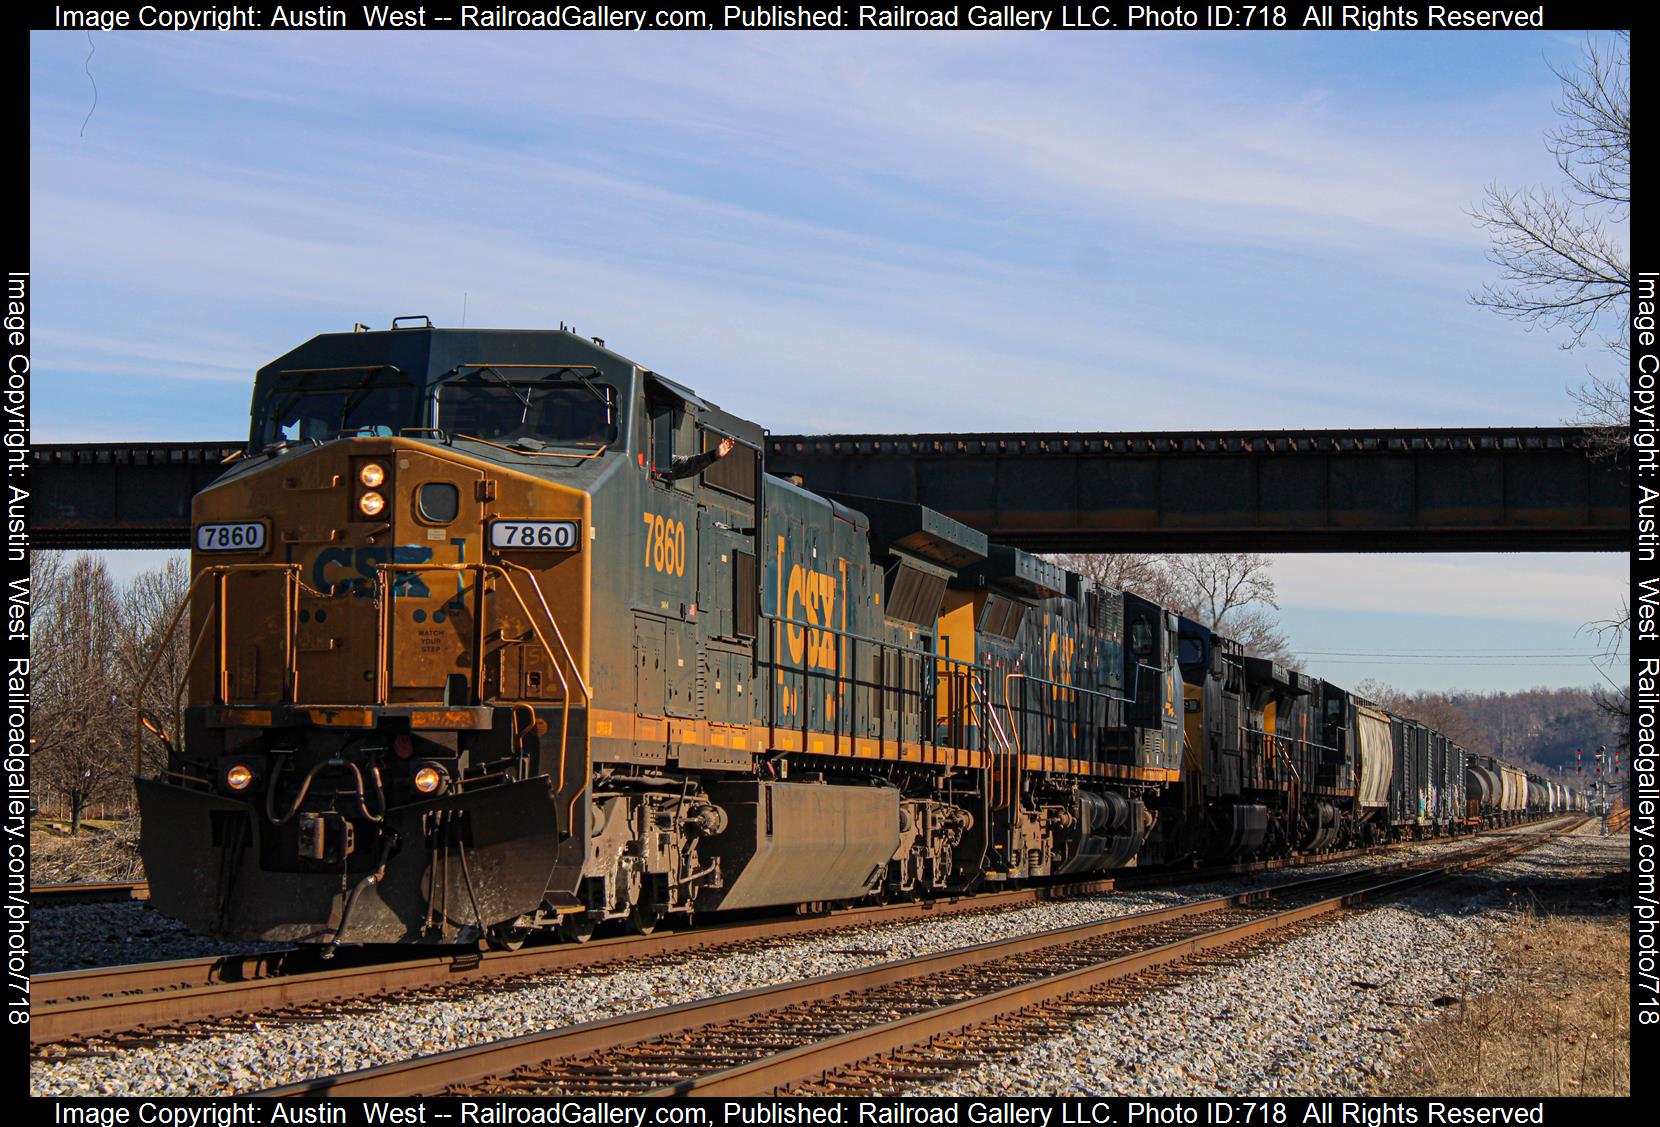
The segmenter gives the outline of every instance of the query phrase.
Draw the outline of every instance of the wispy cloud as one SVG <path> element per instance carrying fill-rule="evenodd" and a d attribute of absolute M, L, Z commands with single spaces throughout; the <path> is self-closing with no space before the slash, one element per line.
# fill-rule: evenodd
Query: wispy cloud
<path fill-rule="evenodd" d="M 1584 362 L 1467 304 L 1489 269 L 1465 210 L 1490 180 L 1527 184 L 1552 173 L 1541 143 L 1555 87 L 1538 51 L 1572 52 L 1572 39 L 1524 36 L 651 35 L 252 35 L 99 37 L 100 108 L 85 134 L 84 38 L 44 32 L 31 38 L 31 254 L 38 306 L 36 432 L 44 440 L 227 437 L 243 432 L 252 371 L 311 334 L 415 312 L 472 324 L 537 327 L 568 321 L 774 430 L 1126 429 L 1555 423 Z M 1299 629 L 1331 631 L 1404 608 L 1491 633 L 1573 630 L 1618 604 L 1623 566 L 1604 557 L 1281 557 L 1275 574 Z"/>
<path fill-rule="evenodd" d="M 1619 605 L 1629 579 L 1629 556 L 1624 553 L 1581 555 L 1527 554 L 1459 554 L 1434 556 L 1374 555 L 1300 555 L 1275 557 L 1272 573 L 1287 605 L 1305 609 L 1388 612 L 1578 625 L 1609 617 Z"/>
<path fill-rule="evenodd" d="M 1473 172 L 1538 141 L 1468 128 L 1497 96 L 1477 85 L 1431 112 L 1391 96 L 1378 75 L 1342 86 L 1250 65 L 1251 51 L 1205 53 L 1157 36 L 1132 47 L 1037 36 L 655 37 L 641 45 L 557 36 L 231 36 L 206 47 L 183 40 L 120 40 L 107 116 L 91 144 L 54 125 L 74 117 L 79 89 L 36 66 L 33 229 L 42 276 L 81 290 L 86 317 L 58 321 L 41 346 L 64 369 L 97 380 L 120 368 L 127 334 L 153 343 L 130 351 L 132 371 L 165 380 L 233 379 L 309 332 L 420 309 L 455 321 L 465 291 L 473 322 L 546 324 L 575 318 L 653 365 L 713 381 L 711 391 L 775 427 L 1062 427 L 1244 426 L 1554 420 L 1567 369 L 1544 341 L 1526 340 L 1463 302 L 1482 267 L 1462 205 L 1477 190 Z M 1495 396 L 1475 361 L 1533 373 L 1534 394 Z M 204 325 L 249 326 L 193 348 L 187 337 Z M 37 62 L 47 64 L 59 38 L 37 36 Z"/>

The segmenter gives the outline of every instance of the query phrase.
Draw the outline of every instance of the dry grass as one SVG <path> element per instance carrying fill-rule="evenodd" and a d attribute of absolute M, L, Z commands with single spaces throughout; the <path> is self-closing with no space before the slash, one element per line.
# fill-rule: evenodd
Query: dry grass
<path fill-rule="evenodd" d="M 65 829 L 37 820 L 30 828 L 30 883 L 35 884 L 142 879 L 143 873 L 137 847 L 138 821 L 134 820 L 84 825 L 78 835 L 70 838 Z"/>
<path fill-rule="evenodd" d="M 1504 981 L 1496 990 L 1461 998 L 1442 1018 L 1421 1024 L 1407 1038 L 1392 1074 L 1374 1081 L 1371 1094 L 1431 1096 L 1630 1096 L 1629 930 L 1621 909 L 1600 899 L 1596 882 L 1583 882 L 1579 889 L 1533 905 L 1518 926 L 1495 937 L 1497 961 L 1485 968 L 1487 976 L 1502 974 Z"/>

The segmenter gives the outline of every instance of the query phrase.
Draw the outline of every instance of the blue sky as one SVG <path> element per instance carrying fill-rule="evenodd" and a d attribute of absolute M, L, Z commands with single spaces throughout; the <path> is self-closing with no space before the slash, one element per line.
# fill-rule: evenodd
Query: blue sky
<path fill-rule="evenodd" d="M 1594 360 L 1470 305 L 1466 295 L 1494 275 L 1467 211 L 1490 181 L 1519 186 L 1554 179 L 1541 139 L 1558 87 L 1545 62 L 1572 63 L 1581 37 L 1569 34 L 419 34 L 101 34 L 47 33 L 31 43 L 31 251 L 37 321 L 34 420 L 37 441 L 229 438 L 245 431 L 251 371 L 307 336 L 416 312 L 473 325 L 540 326 L 566 322 L 775 430 L 1104 429 L 1556 424 L 1570 411 L 1564 390 Z M 1618 607 L 1625 557 L 1289 557 L 1277 564 L 1286 624 L 1301 647 L 1399 649 L 1543 649 L 1565 666 L 1310 664 L 1338 680 L 1377 676 L 1408 688 L 1593 682 L 1578 624 Z"/>

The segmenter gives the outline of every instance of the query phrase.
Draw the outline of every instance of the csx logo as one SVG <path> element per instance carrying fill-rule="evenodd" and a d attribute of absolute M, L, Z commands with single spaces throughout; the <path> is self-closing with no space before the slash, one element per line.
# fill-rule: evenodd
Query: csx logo
<path fill-rule="evenodd" d="M 1047 658 L 1049 679 L 1055 683 L 1051 688 L 1051 696 L 1056 699 L 1060 699 L 1066 694 L 1062 687 L 1074 684 L 1074 664 L 1076 652 L 1076 640 L 1072 637 L 1063 635 L 1052 631 L 1048 637 Z"/>
<path fill-rule="evenodd" d="M 797 622 L 827 626 L 833 625 L 838 586 L 832 575 L 793 565 L 790 571 L 783 601 L 783 618 Z M 837 663 L 835 636 L 822 630 L 810 630 L 793 625 L 786 628 L 787 642 L 791 662 L 798 664 L 805 663 L 815 668 L 834 670 Z"/>
<path fill-rule="evenodd" d="M 311 568 L 311 585 L 324 592 L 334 590 L 349 591 L 353 597 L 372 597 L 376 588 L 376 565 L 391 563 L 398 564 L 420 564 L 432 561 L 432 548 L 422 545 L 397 545 L 389 547 L 328 548 L 318 553 Z M 419 572 L 395 572 L 392 576 L 391 597 L 430 598 L 430 592 Z"/>

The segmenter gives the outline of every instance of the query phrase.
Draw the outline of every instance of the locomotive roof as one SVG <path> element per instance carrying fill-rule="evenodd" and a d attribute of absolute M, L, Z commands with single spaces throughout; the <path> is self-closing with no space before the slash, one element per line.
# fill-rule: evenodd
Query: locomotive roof
<path fill-rule="evenodd" d="M 565 329 L 545 330 L 451 328 L 423 327 L 321 334 L 288 351 L 259 370 L 261 382 L 285 375 L 336 369 L 393 367 L 420 382 L 430 382 L 462 366 L 479 364 L 588 365 L 608 375 L 626 375 L 636 366 L 633 361 L 592 340 Z"/>
<path fill-rule="evenodd" d="M 463 367 L 511 366 L 590 368 L 609 381 L 624 385 L 637 368 L 650 385 L 679 397 L 721 429 L 758 447 L 764 434 L 761 426 L 727 413 L 684 386 L 604 346 L 603 342 L 565 329 L 444 328 L 425 326 L 319 334 L 258 369 L 253 399 L 255 406 L 275 388 L 315 373 L 395 371 L 421 386 L 431 385 Z"/>

